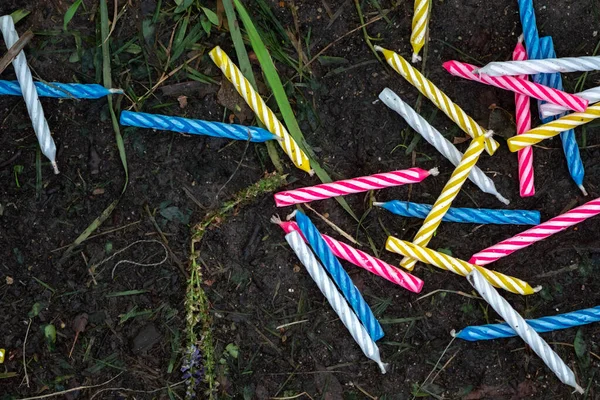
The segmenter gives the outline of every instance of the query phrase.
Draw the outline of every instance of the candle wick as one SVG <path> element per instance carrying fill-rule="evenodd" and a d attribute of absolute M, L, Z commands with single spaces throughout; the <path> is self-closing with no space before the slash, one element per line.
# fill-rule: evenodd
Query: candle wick
<path fill-rule="evenodd" d="M 542 287 L 543 286 L 539 285 L 534 288 L 533 289 L 534 293 L 536 293 L 540 291 L 541 291 Z"/>
<path fill-rule="evenodd" d="M 373 202 L 372 205 L 375 206 L 381 206 L 386 203 L 383 202 Z"/>
<path fill-rule="evenodd" d="M 273 215 L 270 220 L 270 222 L 281 226 L 282 222 L 281 218 L 277 215 Z"/>
<path fill-rule="evenodd" d="M 287 216 L 286 215 L 286 220 L 289 221 L 295 217 L 297 213 L 297 210 L 294 210 L 292 213 Z"/>
<path fill-rule="evenodd" d="M 411 60 L 413 64 L 421 61 L 422 59 L 423 58 L 416 53 L 413 53 L 412 58 L 412 60 Z"/>
<path fill-rule="evenodd" d="M 124 93 L 123 89 L 113 88 L 107 90 L 112 94 L 122 94 Z"/>
<path fill-rule="evenodd" d="M 505 198 L 499 193 L 497 193 L 496 196 L 498 200 L 499 200 L 506 205 L 509 205 L 511 201 Z"/>
<path fill-rule="evenodd" d="M 436 167 L 435 167 L 431 169 L 427 172 L 431 175 L 434 176 L 438 176 L 439 174 L 439 169 Z"/>
<path fill-rule="evenodd" d="M 578 188 L 580 189 L 584 196 L 588 196 L 588 194 L 584 186 L 580 184 L 579 186 L 578 184 Z"/>
<path fill-rule="evenodd" d="M 455 329 L 453 329 L 450 331 L 450 335 L 454 338 L 455 338 L 457 334 Z"/>
<path fill-rule="evenodd" d="M 51 164 L 53 168 L 55 174 L 59 174 L 60 173 L 57 165 L 56 161 L 51 161 Z"/>
<path fill-rule="evenodd" d="M 383 52 L 384 50 L 381 46 L 377 45 L 375 45 L 374 48 L 376 51 Z"/>
<path fill-rule="evenodd" d="M 519 35 L 518 39 L 518 43 L 522 44 L 524 40 L 524 34 L 522 33 L 523 34 Z"/>

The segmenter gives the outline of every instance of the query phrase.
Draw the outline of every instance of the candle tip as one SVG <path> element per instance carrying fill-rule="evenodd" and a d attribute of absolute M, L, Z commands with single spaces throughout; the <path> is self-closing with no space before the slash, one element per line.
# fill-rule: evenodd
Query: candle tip
<path fill-rule="evenodd" d="M 386 203 L 382 202 L 378 202 L 374 201 L 372 204 L 373 206 L 378 207 L 382 206 Z"/>
<path fill-rule="evenodd" d="M 277 215 L 273 215 L 270 220 L 270 222 L 281 226 L 282 222 L 281 218 Z"/>
<path fill-rule="evenodd" d="M 375 45 L 374 48 L 376 51 L 383 52 L 384 50 L 384 48 L 378 45 Z"/>
<path fill-rule="evenodd" d="M 537 286 L 533 288 L 534 293 L 536 293 L 542 290 L 542 286 L 540 285 Z"/>
<path fill-rule="evenodd" d="M 518 39 L 518 43 L 521 44 L 523 43 L 524 39 L 524 34 L 522 33 L 523 34 L 519 35 Z"/>
<path fill-rule="evenodd" d="M 112 94 L 122 94 L 124 93 L 123 89 L 113 88 L 107 90 Z"/>
<path fill-rule="evenodd" d="M 576 383 L 575 390 L 575 391 L 579 393 L 580 394 L 584 394 L 585 392 L 583 388 L 577 384 Z"/>
<path fill-rule="evenodd" d="M 51 161 L 51 164 L 53 168 L 55 174 L 59 174 L 60 173 L 57 165 L 56 161 Z"/>
<path fill-rule="evenodd" d="M 503 203 L 503 204 L 508 205 L 510 204 L 510 200 L 507 199 L 503 197 L 500 193 L 496 193 L 495 195 L 497 199 Z"/>
<path fill-rule="evenodd" d="M 389 371 L 390 367 L 390 364 L 386 363 L 384 363 L 379 360 L 380 361 L 377 361 L 378 364 L 382 373 L 383 374 L 384 374 Z"/>
<path fill-rule="evenodd" d="M 583 185 L 579 184 L 581 185 L 578 185 L 579 190 L 580 189 L 584 196 L 588 196 L 588 192 L 586 190 Z"/>
<path fill-rule="evenodd" d="M 413 64 L 421 61 L 422 59 L 423 58 L 416 53 L 413 53 L 412 58 L 412 60 L 411 60 Z"/>
<path fill-rule="evenodd" d="M 289 221 L 295 217 L 297 213 L 297 210 L 294 210 L 292 213 L 286 216 L 286 220 Z"/>
<path fill-rule="evenodd" d="M 308 172 L 309 176 L 312 176 L 310 177 L 314 176 L 315 173 L 314 169 L 310 169 Z"/>
<path fill-rule="evenodd" d="M 488 139 L 492 138 L 494 134 L 495 134 L 493 130 L 489 130 L 485 132 L 484 136 L 487 140 Z"/>
<path fill-rule="evenodd" d="M 434 176 L 438 176 L 439 174 L 439 169 L 436 167 L 435 167 L 431 169 L 427 172 L 431 175 Z"/>

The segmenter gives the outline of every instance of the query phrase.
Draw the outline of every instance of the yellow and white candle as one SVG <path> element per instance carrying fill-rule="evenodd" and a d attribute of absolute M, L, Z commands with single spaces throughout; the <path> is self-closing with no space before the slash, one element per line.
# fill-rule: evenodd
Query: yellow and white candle
<path fill-rule="evenodd" d="M 473 138 L 485 135 L 486 130 L 478 124 L 470 117 L 444 93 L 402 57 L 393 51 L 385 49 L 379 46 L 375 46 L 375 49 L 383 53 L 389 65 L 422 93 L 426 97 L 431 101 L 465 132 Z M 485 141 L 485 149 L 491 156 L 499 147 L 499 143 L 491 137 Z"/>
<path fill-rule="evenodd" d="M 298 168 L 312 175 L 313 174 L 308 157 L 297 144 L 284 126 L 277 118 L 275 114 L 267 105 L 238 68 L 221 48 L 218 46 L 211 50 L 209 54 L 214 63 L 219 67 L 227 78 L 234 86 L 238 92 L 269 131 L 282 139 L 279 143 L 284 151 Z"/>
<path fill-rule="evenodd" d="M 412 62 L 415 63 L 421 60 L 419 53 L 424 46 L 427 34 L 431 10 L 431 0 L 415 0 L 414 5 L 414 11 L 412 23 L 412 31 L 410 40 L 413 50 Z"/>

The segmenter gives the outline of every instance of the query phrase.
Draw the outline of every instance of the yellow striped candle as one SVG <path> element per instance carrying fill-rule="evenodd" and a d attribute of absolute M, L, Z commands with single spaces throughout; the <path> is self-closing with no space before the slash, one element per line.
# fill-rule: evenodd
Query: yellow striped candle
<path fill-rule="evenodd" d="M 415 237 L 413 243 L 420 246 L 427 246 L 441 222 L 444 216 L 447 212 L 479 158 L 484 149 L 484 142 L 492 133 L 488 133 L 473 140 L 465 152 L 462 158 L 434 204 Z M 417 260 L 413 258 L 406 257 L 402 260 L 400 265 L 410 271 L 413 270 Z"/>
<path fill-rule="evenodd" d="M 415 68 L 410 65 L 407 61 L 395 52 L 385 49 L 379 46 L 375 46 L 375 49 L 383 53 L 389 65 L 422 93 L 426 97 L 431 101 L 465 132 L 473 138 L 484 136 L 487 131 L 478 124 L 470 117 L 444 93 L 438 88 Z M 490 137 L 485 143 L 485 150 L 491 155 L 498 149 L 499 143 Z"/>
<path fill-rule="evenodd" d="M 415 0 L 414 5 L 414 13 L 412 23 L 412 31 L 410 40 L 413 50 L 412 62 L 415 63 L 421 60 L 421 57 L 418 55 L 420 51 L 424 46 L 427 34 L 428 26 L 431 10 L 431 0 Z"/>
<path fill-rule="evenodd" d="M 227 78 L 234 86 L 238 92 L 270 132 L 282 139 L 279 143 L 284 151 L 298 168 L 312 175 L 313 173 L 307 156 L 290 135 L 287 130 L 260 96 L 254 89 L 250 83 L 223 50 L 218 46 L 211 50 L 209 54 L 214 63 L 219 67 Z"/>
<path fill-rule="evenodd" d="M 520 279 L 509 276 L 484 268 L 436 251 L 401 240 L 392 236 L 389 236 L 386 243 L 386 250 L 413 258 L 425 263 L 433 265 L 441 269 L 448 270 L 458 275 L 465 276 L 476 269 L 494 286 L 516 294 L 525 295 L 531 295 L 541 290 L 541 287 L 532 288 L 530 284 Z"/>
<path fill-rule="evenodd" d="M 516 152 L 524 148 L 538 143 L 546 139 L 559 135 L 560 133 L 588 123 L 596 119 L 600 118 L 600 102 L 589 106 L 584 112 L 572 113 L 555 120 L 539 126 L 523 133 L 517 136 L 512 137 L 507 140 L 510 152 Z"/>

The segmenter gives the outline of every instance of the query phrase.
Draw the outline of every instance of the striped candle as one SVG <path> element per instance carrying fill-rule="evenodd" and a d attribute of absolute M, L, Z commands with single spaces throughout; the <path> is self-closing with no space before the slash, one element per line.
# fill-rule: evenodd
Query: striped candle
<path fill-rule="evenodd" d="M 421 60 L 421 57 L 418 55 L 420 51 L 424 46 L 427 34 L 431 10 L 431 0 L 414 0 L 414 12 L 412 22 L 412 30 L 410 40 L 413 50 L 412 62 L 415 63 Z"/>
<path fill-rule="evenodd" d="M 427 246 L 448 210 L 461 189 L 472 169 L 475 165 L 484 149 L 484 142 L 491 133 L 486 133 L 485 136 L 473 139 L 471 143 L 465 152 L 461 161 L 452 174 L 423 223 L 421 227 L 414 237 L 413 243 L 422 246 Z M 406 257 L 401 262 L 401 266 L 411 271 L 413 270 L 417 260 Z"/>
<path fill-rule="evenodd" d="M 360 250 L 356 249 L 329 236 L 323 234 L 322 237 L 332 251 L 334 255 L 383 278 L 408 290 L 417 293 L 421 292 L 424 282 L 417 277 L 391 265 Z M 301 230 L 295 222 L 284 222 L 275 216 L 270 220 L 277 224 L 287 233 Z"/>
<path fill-rule="evenodd" d="M 335 197 L 398 186 L 418 183 L 431 175 L 435 176 L 439 174 L 436 167 L 428 171 L 420 168 L 409 168 L 411 169 L 393 171 L 328 183 L 276 193 L 274 197 L 277 207 L 282 207 Z"/>
<path fill-rule="evenodd" d="M 518 250 L 528 247 L 534 243 L 547 238 L 553 235 L 596 215 L 600 214 L 600 197 L 580 206 L 525 231 L 477 253 L 472 256 L 469 262 L 479 265 L 485 265 L 509 255 Z"/>
<path fill-rule="evenodd" d="M 484 209 L 462 208 L 455 208 L 451 207 L 443 217 L 442 221 L 447 222 L 462 223 L 485 224 L 529 225 L 536 225 L 540 223 L 540 214 L 538 211 L 520 210 Z M 421 204 L 404 201 L 394 200 L 382 203 L 374 201 L 373 206 L 381 207 L 397 215 L 424 219 L 430 213 L 432 206 L 428 204 Z"/>
<path fill-rule="evenodd" d="M 459 275 L 464 276 L 474 270 L 480 271 L 492 285 L 516 294 L 525 295 L 531 295 L 541 290 L 541 287 L 532 288 L 528 283 L 520 279 L 508 276 L 498 272 L 489 270 L 442 253 L 405 241 L 389 236 L 386 242 L 386 249 L 392 252 L 417 259 L 422 262 L 435 266 L 441 269 L 447 270 Z"/>
<path fill-rule="evenodd" d="M 105 89 L 102 85 L 94 84 L 66 83 L 52 82 L 48 83 L 38 82 L 33 82 L 40 97 L 45 97 L 65 99 L 96 99 L 113 94 L 121 94 L 124 92 L 120 89 Z M 12 81 L 0 80 L 0 95 L 22 96 L 22 91 L 17 81 Z"/>
<path fill-rule="evenodd" d="M 545 103 L 540 106 L 541 116 L 544 118 L 555 116 L 569 111 L 567 108 L 553 104 L 549 103 Z M 577 96 L 583 98 L 587 100 L 591 103 L 595 103 L 600 101 L 600 87 L 596 87 L 574 94 Z M 546 37 L 541 39 L 541 40 L 546 39 Z"/>
<path fill-rule="evenodd" d="M 474 73 L 481 74 L 486 74 L 492 76 L 530 75 L 548 73 L 556 73 L 579 72 L 600 70 L 600 56 L 584 56 L 582 57 L 573 57 L 534 59 L 519 61 L 490 62 L 483 67 L 473 70 Z"/>

